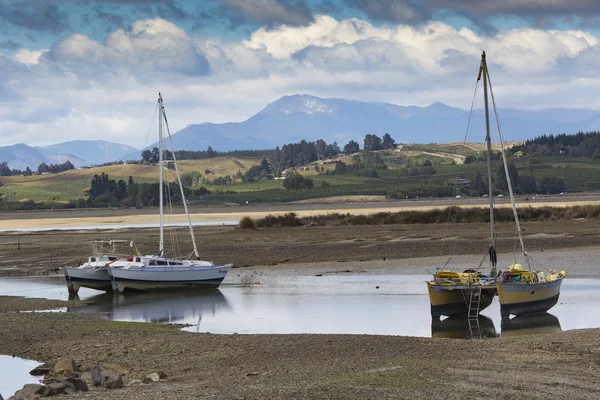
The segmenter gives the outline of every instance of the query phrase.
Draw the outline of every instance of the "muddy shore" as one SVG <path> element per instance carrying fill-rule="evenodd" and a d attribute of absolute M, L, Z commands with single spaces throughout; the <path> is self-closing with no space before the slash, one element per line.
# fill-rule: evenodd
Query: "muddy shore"
<path fill-rule="evenodd" d="M 41 361 L 55 361 L 63 357 L 73 358 L 87 372 L 96 364 L 117 364 L 130 371 L 128 375 L 131 379 L 156 370 L 164 371 L 169 378 L 164 382 L 138 385 L 112 390 L 94 388 L 89 392 L 68 396 L 74 399 L 383 399 L 391 398 L 424 399 L 472 398 L 527 399 L 563 398 L 576 399 L 596 399 L 600 388 L 600 330 L 569 331 L 556 334 L 480 341 L 361 335 L 221 335 L 180 332 L 176 326 L 107 321 L 94 314 L 68 313 L 27 313 L 5 312 L 0 305 L 1 328 L 0 354 L 8 354 Z"/>
<path fill-rule="evenodd" d="M 549 398 L 596 399 L 600 389 L 600 329 L 595 329 L 480 341 L 361 335 L 219 335 L 182 332 L 178 326 L 109 321 L 96 314 L 19 312 L 33 309 L 75 307 L 77 303 L 8 297 L 0 297 L 0 353 L 45 362 L 71 357 L 87 372 L 96 364 L 117 364 L 128 370 L 131 379 L 161 369 L 169 378 L 164 382 L 138 385 L 112 390 L 94 388 L 89 392 L 70 395 L 74 399 L 379 399 L 395 398 L 418 399 L 445 399 L 460 398 L 541 399 Z M 448 228 L 444 225 L 310 227 L 265 229 L 256 231 L 244 231 L 230 227 L 206 227 L 196 232 L 203 257 L 218 262 L 233 262 L 242 274 L 262 270 L 280 274 L 351 273 L 423 273 L 455 254 L 453 262 L 463 266 L 479 260 L 487 247 L 488 226 L 484 224 L 454 224 Z M 89 253 L 88 240 L 104 238 L 135 240 L 142 249 L 151 252 L 158 241 L 156 230 L 53 232 L 0 235 L 0 269 L 0 276 L 56 274 L 58 266 L 69 259 L 81 258 Z M 600 223 L 582 220 L 525 224 L 526 243 L 536 258 L 568 271 L 569 276 L 600 276 L 594 261 L 600 257 Z M 515 244 L 513 224 L 498 224 L 500 259 L 510 261 Z M 180 244 L 186 243 L 186 230 L 176 229 Z M 20 249 L 12 244 L 19 235 Z M 191 250 L 183 245 L 182 252 Z"/>
<path fill-rule="evenodd" d="M 482 223 L 465 224 L 422 224 L 407 225 L 270 228 L 255 230 L 241 230 L 231 226 L 201 227 L 194 230 L 202 258 L 219 263 L 232 263 L 236 267 L 272 267 L 283 268 L 288 265 L 301 268 L 308 263 L 329 263 L 329 268 L 354 269 L 363 268 L 353 264 L 367 261 L 378 262 L 393 273 L 427 273 L 427 270 L 444 264 L 450 256 L 467 264 L 478 263 L 488 248 L 489 226 Z M 23 233 L 0 233 L 0 276 L 44 275 L 58 273 L 62 265 L 72 265 L 86 259 L 91 249 L 88 241 L 102 239 L 134 240 L 141 251 L 148 253 L 156 252 L 158 233 L 155 229 L 124 229 L 119 230 L 27 232 Z M 599 276 L 600 268 L 595 268 L 591 261 L 598 259 L 600 246 L 600 220 L 571 220 L 523 223 L 527 250 L 548 268 L 567 269 L 571 277 Z M 504 255 L 498 259 L 502 263 L 511 263 L 517 244 L 514 224 L 497 224 L 497 249 Z M 187 228 L 175 228 L 173 234 L 180 247 L 172 246 L 170 231 L 165 234 L 167 253 L 189 254 L 192 250 Z M 125 254 L 131 254 L 131 248 L 126 244 L 117 250 Z M 576 248 L 585 248 L 584 252 L 572 252 Z M 551 256 L 543 255 L 550 250 Z"/>

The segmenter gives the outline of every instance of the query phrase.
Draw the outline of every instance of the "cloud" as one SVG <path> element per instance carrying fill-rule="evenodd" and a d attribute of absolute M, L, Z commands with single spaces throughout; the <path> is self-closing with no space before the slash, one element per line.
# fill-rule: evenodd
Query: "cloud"
<path fill-rule="evenodd" d="M 49 56 L 57 63 L 77 63 L 84 68 L 94 71 L 107 67 L 135 70 L 139 73 L 160 71 L 178 73 L 189 75 L 204 75 L 209 73 L 209 65 L 201 50 L 189 36 L 178 26 L 160 18 L 137 21 L 129 27 L 116 30 L 109 35 L 103 45 L 83 34 L 73 34 L 62 39 L 51 49 Z"/>
<path fill-rule="evenodd" d="M 41 50 L 29 50 L 24 48 L 20 48 L 14 55 L 14 59 L 18 62 L 22 64 L 29 65 L 35 65 L 39 63 L 41 57 L 50 50 L 45 49 Z"/>
<path fill-rule="evenodd" d="M 306 25 L 313 22 L 313 17 L 309 7 L 304 0 L 287 1 L 285 0 L 221 0 L 221 9 L 224 14 L 230 16 L 233 20 L 246 21 L 253 23 L 272 25 L 276 25 L 283 24 L 291 26 L 295 26 Z"/>
<path fill-rule="evenodd" d="M 548 30 L 536 28 L 523 28 L 482 35 L 468 29 L 456 29 L 442 22 L 424 22 L 420 24 L 392 24 L 378 26 L 357 18 L 340 20 L 325 15 L 315 15 L 313 22 L 305 26 L 285 25 L 258 28 L 244 40 L 222 40 L 218 37 L 194 37 L 175 24 L 159 18 L 137 21 L 128 27 L 114 29 L 102 43 L 81 33 L 64 36 L 43 55 L 31 50 L 18 51 L 13 58 L 0 57 L 0 91 L 10 94 L 0 101 L 1 146 L 21 140 L 33 145 L 55 142 L 57 133 L 62 140 L 99 137 L 142 147 L 158 92 L 164 93 L 172 131 L 193 123 L 239 121 L 247 118 L 275 99 L 285 94 L 308 93 L 323 97 L 343 97 L 367 101 L 384 101 L 400 104 L 428 105 L 437 100 L 464 108 L 469 106 L 482 48 L 486 48 L 496 96 L 501 107 L 600 107 L 597 93 L 600 89 L 600 80 L 593 75 L 600 60 L 600 44 L 595 36 L 583 30 Z"/>
<path fill-rule="evenodd" d="M 586 23 L 591 16 L 600 17 L 600 2 L 593 0 L 532 0 L 528 1 L 516 0 L 480 0 L 476 1 L 468 0 L 344 0 L 348 6 L 361 10 L 370 18 L 377 21 L 384 21 L 398 23 L 418 24 L 431 20 L 433 15 L 444 10 L 470 19 L 478 25 L 489 26 L 489 19 L 495 17 L 518 17 L 531 19 L 538 24 L 551 24 L 557 19 L 568 19 L 573 23 Z M 572 20 L 576 16 L 579 20 Z"/>
<path fill-rule="evenodd" d="M 420 23 L 430 18 L 430 13 L 421 2 L 406 0 L 344 0 L 348 5 L 361 10 L 372 19 L 380 21 L 384 21 L 406 23 Z"/>
<path fill-rule="evenodd" d="M 3 40 L 5 41 L 0 41 L 0 49 L 15 50 L 22 47 L 20 44 L 15 42 L 11 40 Z"/>
<path fill-rule="evenodd" d="M 3 5 L 2 13 L 0 13 L 0 19 L 15 26 L 24 28 L 28 30 L 40 32 L 61 33 L 68 27 L 68 16 L 66 12 L 59 10 L 56 4 L 44 1 L 37 1 L 23 0 L 25 1 L 11 2 Z"/>

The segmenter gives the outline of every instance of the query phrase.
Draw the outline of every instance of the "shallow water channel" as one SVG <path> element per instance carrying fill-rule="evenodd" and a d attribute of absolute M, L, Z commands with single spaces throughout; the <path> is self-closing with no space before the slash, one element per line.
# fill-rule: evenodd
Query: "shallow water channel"
<path fill-rule="evenodd" d="M 368 334 L 467 338 L 470 332 L 466 319 L 432 321 L 425 281 L 429 275 L 352 275 L 338 274 L 319 276 L 261 276 L 251 283 L 241 284 L 223 284 L 220 289 L 201 293 L 178 292 L 114 295 L 87 289 L 80 289 L 79 299 L 94 301 L 91 305 L 66 310 L 69 312 L 100 312 L 111 320 L 165 323 L 179 323 L 193 325 L 183 329 L 196 332 L 257 334 L 262 333 L 313 333 Z M 505 336 L 559 331 L 563 330 L 600 327 L 600 279 L 565 279 L 558 304 L 547 315 L 515 318 L 508 322 L 501 322 L 497 298 L 482 314 L 479 324 L 486 336 Z M 35 297 L 65 300 L 69 298 L 63 276 L 48 277 L 0 278 L 0 295 Z"/>
<path fill-rule="evenodd" d="M 41 363 L 35 361 L 22 359 L 17 357 L 8 356 L 4 355 L 0 355 L 0 394 L 5 399 L 7 399 L 26 384 L 31 383 L 39 383 L 41 377 L 36 377 L 29 375 L 29 371 L 30 371 Z"/>

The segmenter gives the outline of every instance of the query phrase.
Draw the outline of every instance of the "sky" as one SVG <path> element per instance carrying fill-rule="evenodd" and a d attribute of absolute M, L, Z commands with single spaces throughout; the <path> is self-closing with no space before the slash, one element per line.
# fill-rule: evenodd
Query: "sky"
<path fill-rule="evenodd" d="M 172 132 L 194 123 L 243 121 L 283 95 L 302 93 L 318 96 L 425 106 L 437 101 L 465 109 L 470 107 L 481 51 L 485 48 L 498 106 L 502 108 L 544 108 L 559 107 L 600 109 L 600 79 L 597 72 L 600 61 L 600 2 L 593 0 L 253 0 L 0 0 L 0 146 L 16 144 L 43 145 L 78 139 L 117 141 L 139 148 L 154 141 L 148 134 L 158 92 L 162 92 Z"/>

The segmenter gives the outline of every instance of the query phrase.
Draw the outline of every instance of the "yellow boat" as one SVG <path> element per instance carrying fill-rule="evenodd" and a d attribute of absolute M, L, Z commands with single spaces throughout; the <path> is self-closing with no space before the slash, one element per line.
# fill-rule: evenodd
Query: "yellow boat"
<path fill-rule="evenodd" d="M 556 272 L 551 270 L 549 273 L 536 272 L 525 270 L 521 264 L 516 263 L 509 266 L 508 270 L 502 271 L 497 281 L 496 285 L 500 302 L 501 312 L 501 316 L 505 318 L 511 315 L 523 315 L 539 313 L 543 313 L 549 310 L 558 302 L 561 284 L 565 276 L 565 271 Z"/>
<path fill-rule="evenodd" d="M 524 269 L 522 265 L 515 261 L 507 270 L 501 271 L 497 278 L 496 286 L 501 306 L 501 315 L 505 318 L 511 315 L 522 315 L 546 312 L 557 303 L 560 293 L 561 283 L 565 276 L 565 271 L 558 272 L 551 270 L 547 273 L 531 271 L 531 265 L 532 257 L 526 252 L 518 212 L 515 201 L 511 176 L 508 166 L 500 125 L 497 119 L 497 123 L 500 142 L 500 147 L 506 181 L 522 256 L 527 264 L 528 270 Z M 495 114 L 497 118 L 497 113 L 485 53 L 483 51 L 478 80 L 483 77 L 484 92 L 486 97 L 486 120 L 489 125 L 488 117 L 487 96 L 488 85 L 490 91 Z M 489 127 L 487 141 L 489 146 Z"/>
<path fill-rule="evenodd" d="M 494 182 L 492 176 L 492 151 L 490 134 L 487 86 L 487 79 L 484 74 L 484 90 L 486 125 L 487 162 L 488 176 L 488 196 L 490 204 L 490 244 L 485 257 L 489 256 L 491 269 L 490 277 L 483 275 L 479 270 L 485 258 L 479 264 L 477 268 L 459 272 L 439 270 L 433 275 L 433 279 L 427 283 L 431 307 L 431 314 L 434 319 L 443 316 L 456 316 L 463 315 L 473 318 L 479 317 L 479 312 L 490 305 L 497 291 L 495 282 L 497 257 L 496 253 L 494 215 Z M 477 82 L 481 79 L 482 74 L 485 63 L 485 53 L 484 51 Z M 453 211 L 451 207 L 449 212 Z"/>
<path fill-rule="evenodd" d="M 442 270 L 435 273 L 432 280 L 426 282 L 427 284 L 431 307 L 431 314 L 434 319 L 443 316 L 463 316 L 478 317 L 480 311 L 488 307 L 491 303 L 497 291 L 495 281 L 477 271 L 471 271 L 459 272 Z"/>

